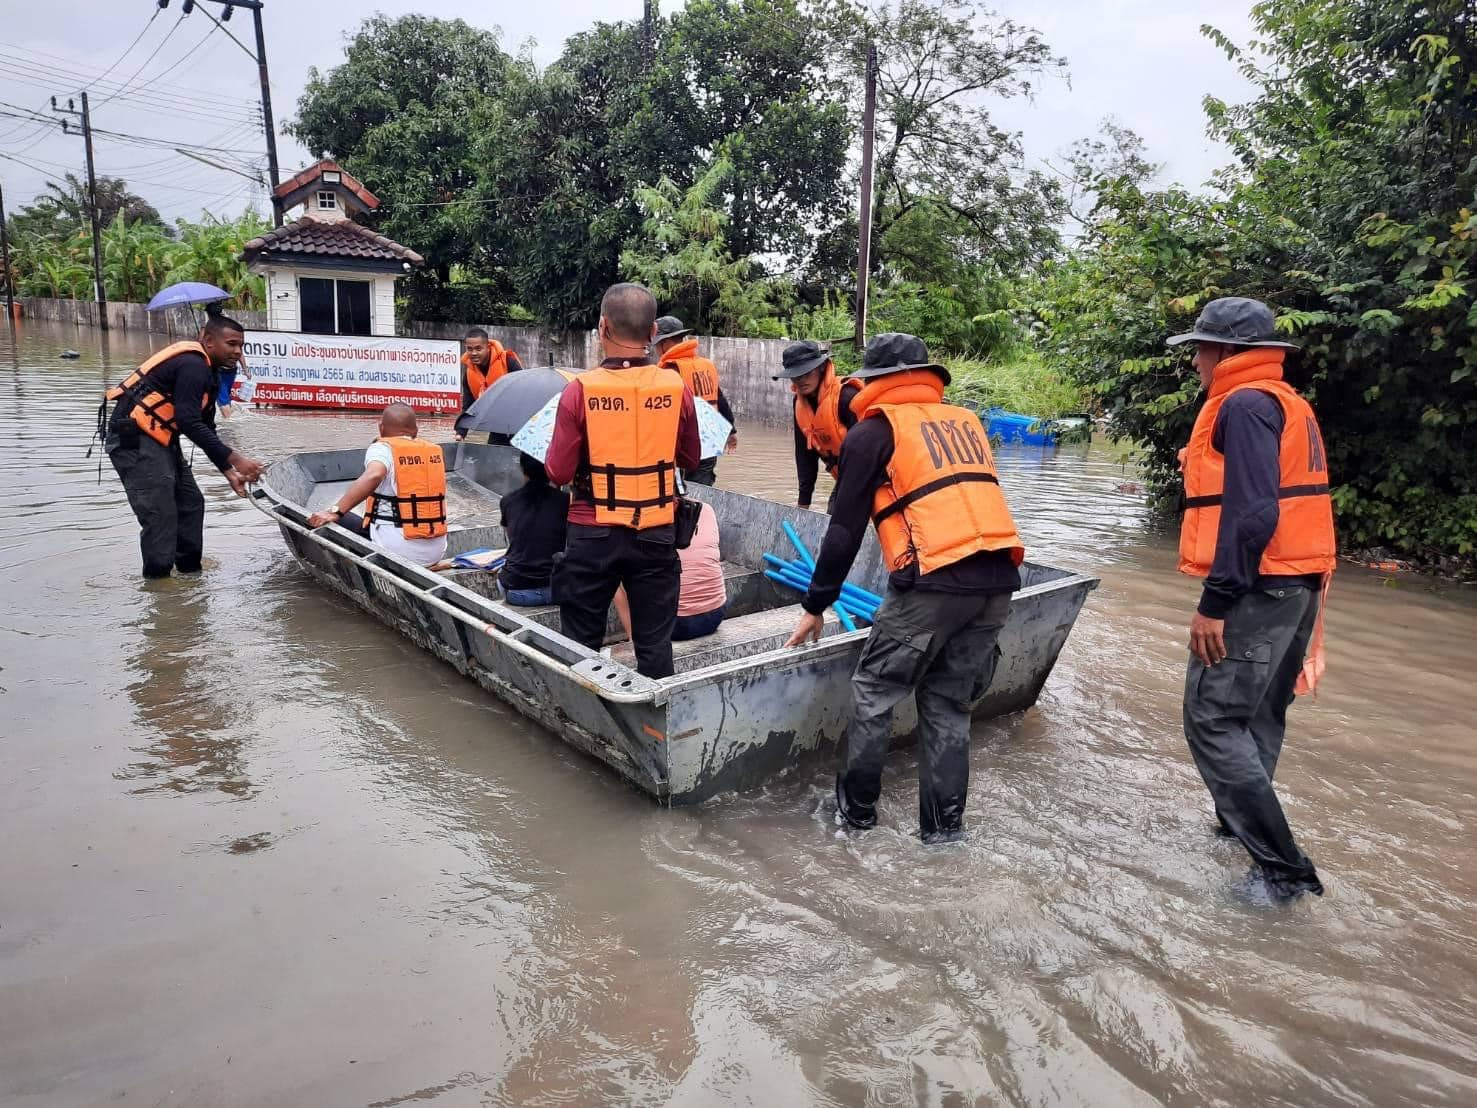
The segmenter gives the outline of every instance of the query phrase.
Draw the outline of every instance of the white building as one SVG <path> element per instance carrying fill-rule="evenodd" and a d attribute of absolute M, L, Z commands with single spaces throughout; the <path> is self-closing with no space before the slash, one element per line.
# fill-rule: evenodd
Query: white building
<path fill-rule="evenodd" d="M 242 255 L 252 272 L 265 275 L 269 330 L 316 334 L 391 336 L 395 334 L 394 293 L 396 279 L 425 262 L 419 254 L 353 221 L 352 216 L 373 211 L 380 205 L 377 197 L 332 160 L 322 160 L 279 185 L 273 192 L 285 212 L 301 206 L 304 212 L 295 220 L 246 243 Z"/>

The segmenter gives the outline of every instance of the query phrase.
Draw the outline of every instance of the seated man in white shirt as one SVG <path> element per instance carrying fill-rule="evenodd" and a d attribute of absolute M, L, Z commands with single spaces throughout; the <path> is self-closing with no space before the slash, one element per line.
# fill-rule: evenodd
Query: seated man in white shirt
<path fill-rule="evenodd" d="M 361 503 L 368 499 L 369 538 L 375 545 L 425 567 L 443 560 L 446 548 L 446 473 L 441 447 L 418 438 L 414 408 L 399 402 L 385 408 L 379 422 L 379 439 L 366 450 L 364 471 L 332 506 L 309 516 L 308 525 L 315 528 L 334 522 L 352 530 L 363 530 L 363 520 L 349 513 Z"/>

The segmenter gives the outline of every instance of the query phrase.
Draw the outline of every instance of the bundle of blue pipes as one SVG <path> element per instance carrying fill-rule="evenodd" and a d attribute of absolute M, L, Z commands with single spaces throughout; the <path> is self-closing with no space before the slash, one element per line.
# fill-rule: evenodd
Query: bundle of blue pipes
<path fill-rule="evenodd" d="M 803 593 L 808 590 L 815 565 L 815 560 L 791 524 L 787 521 L 782 524 L 782 529 L 799 556 L 794 560 L 786 560 L 772 553 L 763 554 L 764 561 L 770 568 L 765 571 L 766 577 Z M 857 618 L 873 623 L 882 598 L 846 581 L 842 586 L 841 595 L 833 606 L 844 629 L 854 632 Z"/>

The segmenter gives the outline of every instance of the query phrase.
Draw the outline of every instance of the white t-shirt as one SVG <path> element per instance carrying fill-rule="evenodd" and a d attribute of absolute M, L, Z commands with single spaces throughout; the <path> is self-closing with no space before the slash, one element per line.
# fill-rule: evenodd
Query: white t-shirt
<path fill-rule="evenodd" d="M 371 541 L 392 553 L 424 566 L 429 566 L 444 559 L 447 543 L 446 535 L 433 538 L 406 538 L 401 528 L 390 522 L 372 521 L 370 535 Z M 366 450 L 365 467 L 376 461 L 388 470 L 376 490 L 376 494 L 394 496 L 397 492 L 393 454 L 389 443 L 375 442 Z"/>

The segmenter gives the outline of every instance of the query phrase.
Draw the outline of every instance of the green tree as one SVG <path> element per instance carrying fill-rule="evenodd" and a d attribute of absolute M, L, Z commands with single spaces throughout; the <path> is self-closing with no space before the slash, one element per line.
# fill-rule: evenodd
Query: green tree
<path fill-rule="evenodd" d="M 653 77 L 659 99 L 681 108 L 669 149 L 678 183 L 690 183 L 712 153 L 722 149 L 731 169 L 726 182 L 727 240 L 736 257 L 775 253 L 798 259 L 808 254 L 814 227 L 847 207 L 844 170 L 851 133 L 847 117 L 847 87 L 832 81 L 824 43 L 829 33 L 825 11 L 798 0 L 692 0 L 663 26 Z"/>
<path fill-rule="evenodd" d="M 418 290 L 435 303 L 456 265 L 483 272 L 493 267 L 477 231 L 485 226 L 468 206 L 483 169 L 478 149 L 479 136 L 497 126 L 497 102 L 523 79 L 519 66 L 501 50 L 497 36 L 458 20 L 448 21 L 415 15 L 392 19 L 378 14 L 366 20 L 346 48 L 344 62 L 324 74 L 313 68 L 298 106 L 298 117 L 286 127 L 317 156 L 331 155 L 379 196 L 383 207 L 369 220 L 379 231 L 423 254 L 429 266 L 410 277 L 412 295 Z"/>
<path fill-rule="evenodd" d="M 1477 349 L 1471 275 L 1477 250 L 1477 22 L 1465 0 L 1265 0 L 1254 8 L 1261 53 L 1246 55 L 1216 31 L 1206 30 L 1260 87 L 1258 98 L 1238 108 L 1207 101 L 1212 130 L 1230 144 L 1238 159 L 1208 198 L 1174 190 L 1150 193 L 1125 178 L 1105 182 L 1086 257 L 1055 269 L 1040 298 L 1053 355 L 1091 380 L 1124 433 L 1147 444 L 1150 472 L 1167 488 L 1196 403 L 1193 377 L 1162 348 L 1164 334 L 1183 329 L 1207 298 L 1231 294 L 1260 296 L 1280 310 L 1279 326 L 1304 345 L 1289 373 L 1321 412 L 1343 542 L 1356 549 L 1378 546 L 1429 559 L 1477 562 L 1477 454 L 1469 446 L 1477 417 Z"/>
<path fill-rule="evenodd" d="M 725 233 L 729 218 L 721 204 L 723 188 L 733 176 L 733 165 L 721 155 L 685 192 L 665 176 L 655 186 L 638 188 L 636 198 L 645 215 L 640 243 L 625 250 L 620 263 L 627 276 L 648 286 L 666 311 L 674 312 L 701 334 L 756 334 L 777 316 L 775 300 L 785 298 L 781 288 L 764 280 L 747 257 L 734 258 L 727 248 Z"/>
<path fill-rule="evenodd" d="M 950 282 L 964 269 L 983 265 L 1004 273 L 1046 256 L 1059 245 L 1054 226 L 1062 211 L 1058 184 L 1039 172 L 1025 169 L 1019 136 L 1002 130 L 990 117 L 989 101 L 1028 95 L 1037 80 L 1064 67 L 1037 32 L 996 15 L 976 0 L 893 0 L 868 9 L 840 0 L 837 8 L 846 78 L 852 104 L 859 108 L 866 44 L 876 43 L 879 61 L 874 190 L 875 269 L 922 282 Z"/>
<path fill-rule="evenodd" d="M 249 211 L 233 221 L 206 215 L 200 222 L 177 221 L 178 241 L 167 255 L 169 266 L 162 279 L 163 285 L 184 281 L 203 281 L 231 292 L 239 306 L 248 310 L 260 309 L 264 304 L 264 281 L 250 273 L 240 256 L 246 242 L 270 229 L 270 223 Z"/>

